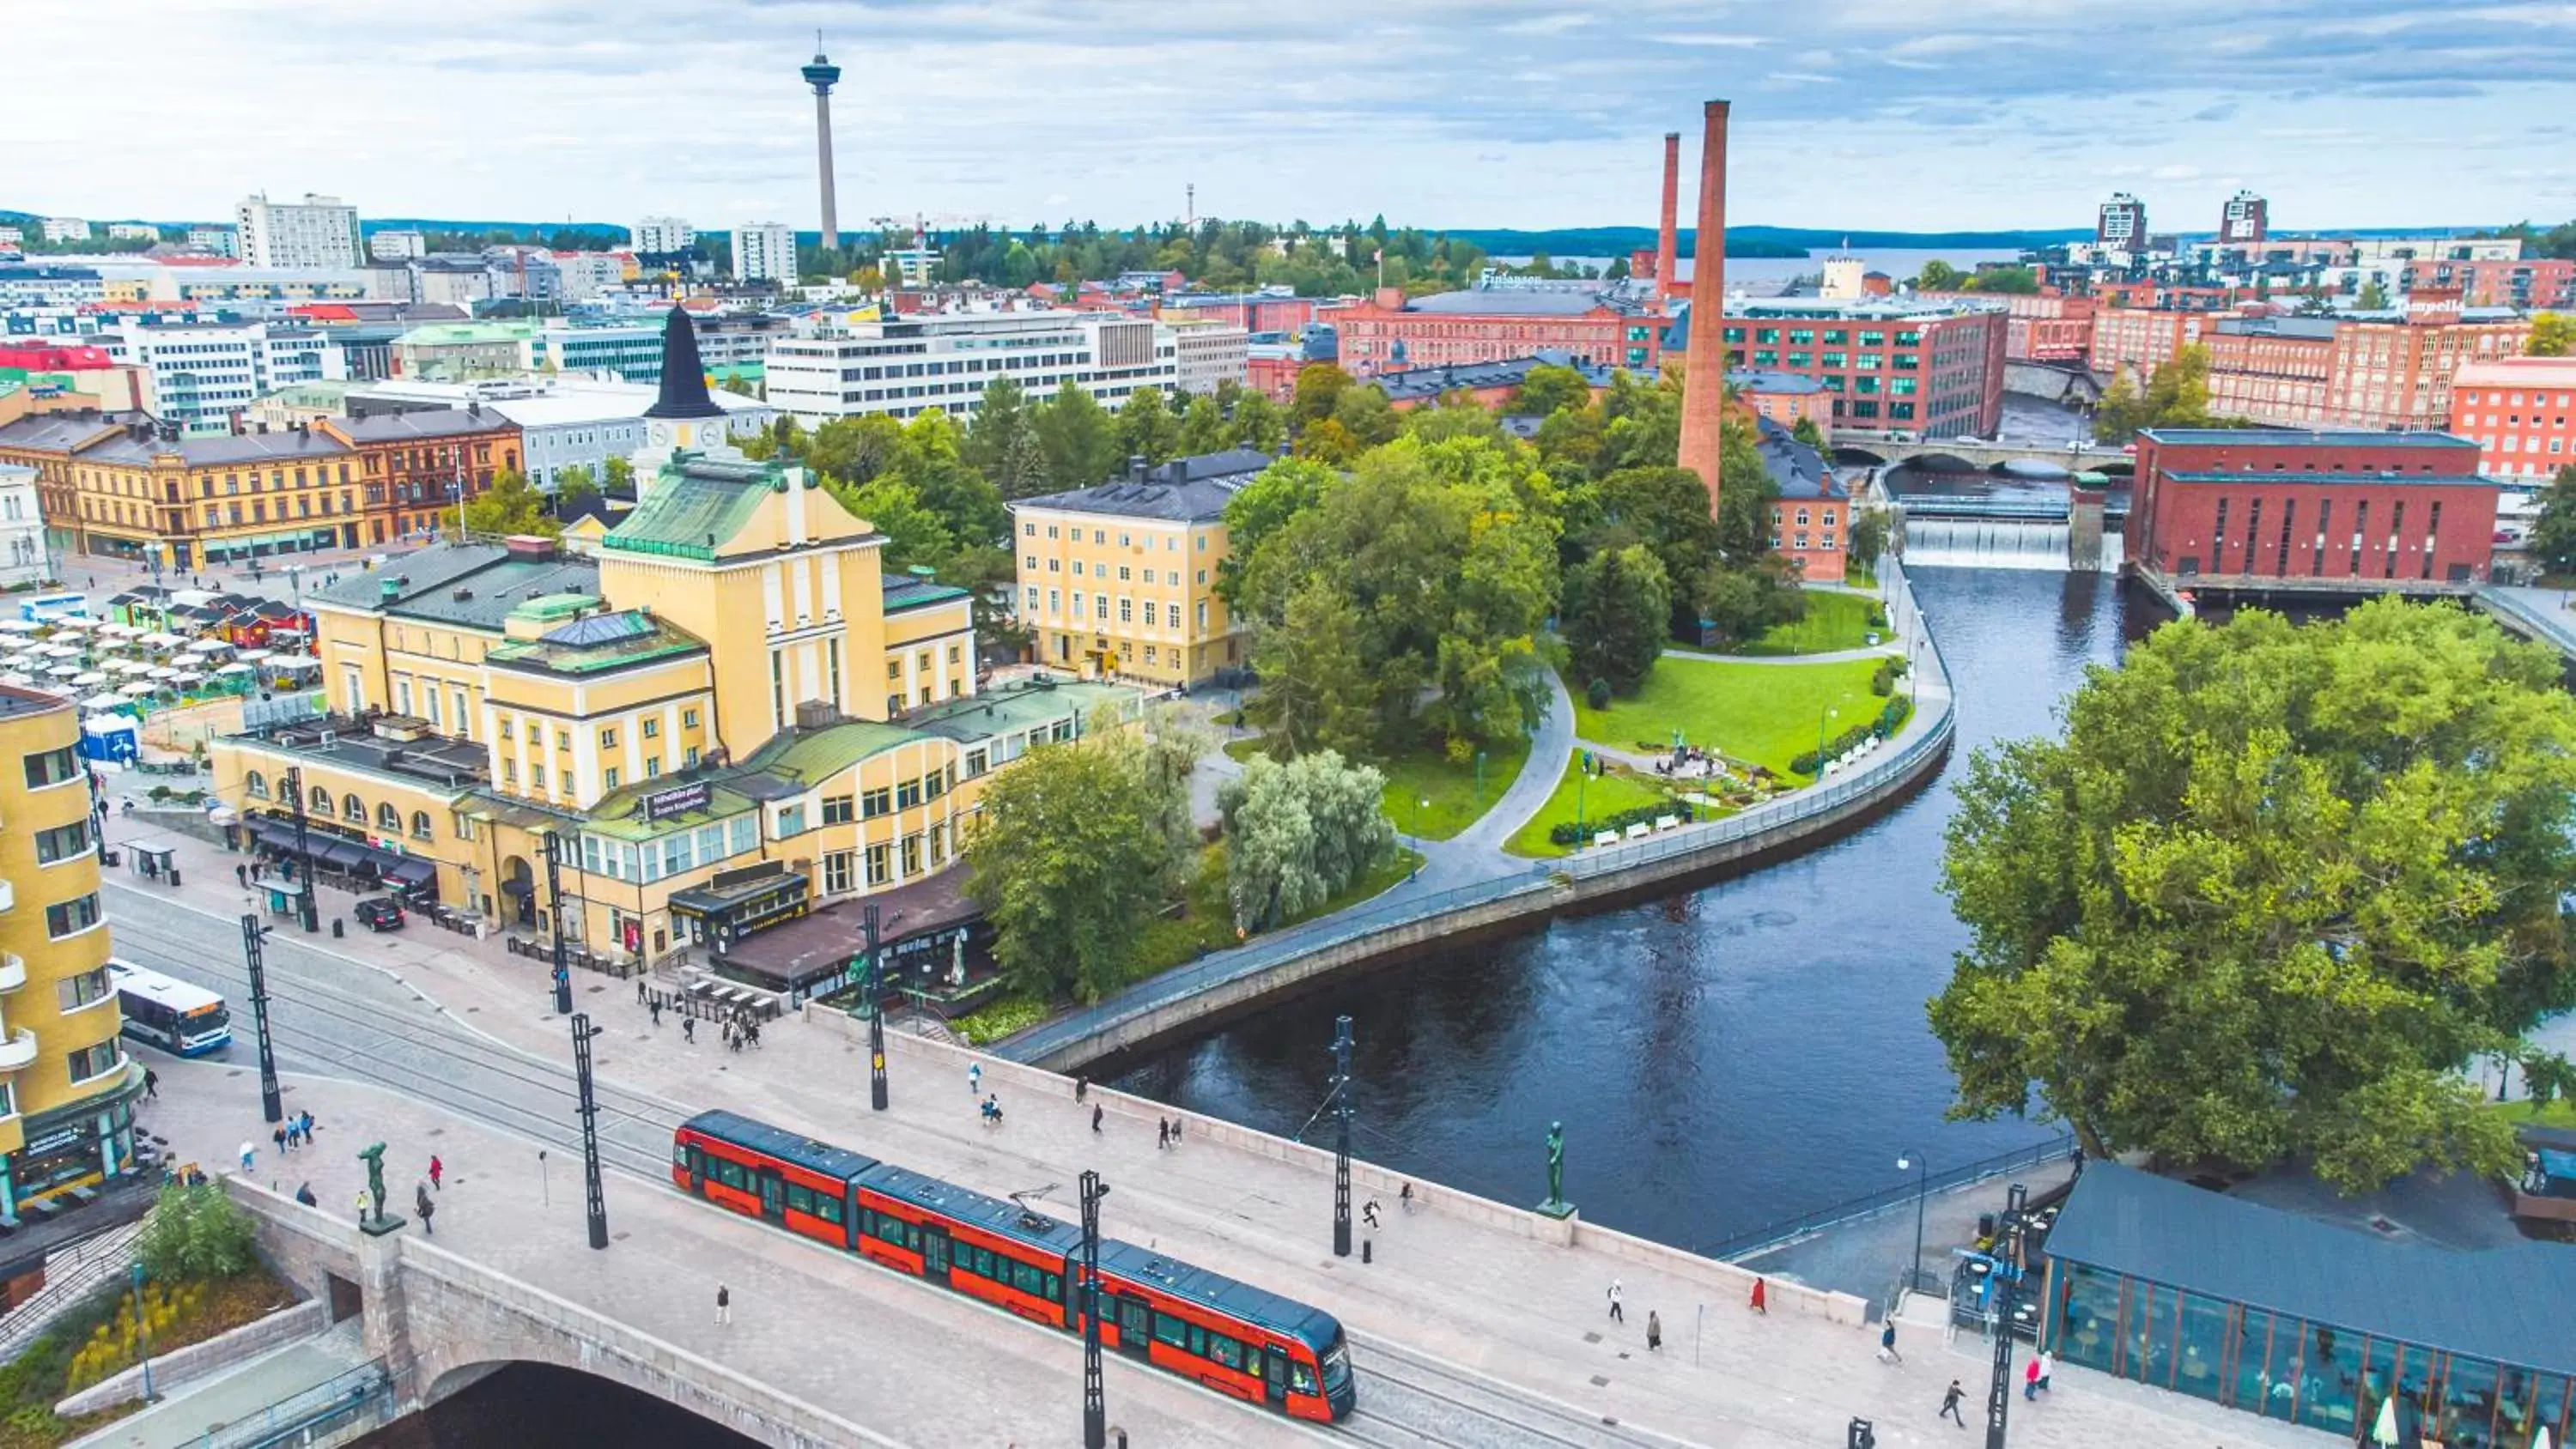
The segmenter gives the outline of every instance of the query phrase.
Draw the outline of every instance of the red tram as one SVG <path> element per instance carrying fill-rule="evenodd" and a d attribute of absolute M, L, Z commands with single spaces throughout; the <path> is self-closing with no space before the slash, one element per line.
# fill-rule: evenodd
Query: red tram
<path fill-rule="evenodd" d="M 907 1169 L 720 1110 L 691 1117 L 675 1134 L 671 1172 L 676 1186 L 694 1195 L 1063 1331 L 1083 1331 L 1078 1287 L 1080 1235 L 1078 1227 Z M 1324 1311 L 1114 1239 L 1099 1248 L 1102 1346 L 1294 1417 L 1329 1422 L 1349 1415 L 1356 1398 L 1343 1331 Z"/>

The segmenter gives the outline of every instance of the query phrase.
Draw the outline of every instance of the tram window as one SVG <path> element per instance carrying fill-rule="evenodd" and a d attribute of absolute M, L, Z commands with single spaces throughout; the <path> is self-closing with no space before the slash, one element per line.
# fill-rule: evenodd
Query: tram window
<path fill-rule="evenodd" d="M 1049 1279 L 1041 1270 L 1031 1265 L 1015 1263 L 1013 1267 L 1015 1286 L 1022 1292 L 1034 1297 L 1043 1295 Z"/>
<path fill-rule="evenodd" d="M 1291 1361 L 1291 1386 L 1294 1392 L 1304 1394 L 1313 1394 L 1318 1391 L 1313 1373 L 1304 1362 Z"/>
<path fill-rule="evenodd" d="M 817 1193 L 813 1197 L 815 1214 L 826 1222 L 837 1225 L 843 1222 L 844 1205 L 840 1197 Z"/>
<path fill-rule="evenodd" d="M 1220 1334 L 1211 1334 L 1208 1340 L 1208 1356 L 1220 1365 L 1229 1369 L 1242 1370 L 1244 1358 L 1242 1346 L 1236 1339 Z"/>
<path fill-rule="evenodd" d="M 790 1210 L 811 1215 L 814 1210 L 813 1195 L 803 1186 L 791 1183 L 787 1186 L 786 1195 L 787 1205 Z"/>
<path fill-rule="evenodd" d="M 728 1187 L 740 1190 L 746 1189 L 746 1173 L 739 1164 L 728 1161 L 719 1161 L 718 1166 L 720 1181 Z"/>
<path fill-rule="evenodd" d="M 1062 1295 L 1062 1280 L 1058 1274 L 1049 1273 L 1044 1275 L 1044 1297 L 1051 1303 L 1060 1304 L 1064 1301 Z"/>
<path fill-rule="evenodd" d="M 1186 1347 L 1189 1326 L 1186 1321 L 1176 1316 L 1157 1311 L 1154 1316 L 1153 1335 L 1157 1340 L 1177 1348 Z"/>
<path fill-rule="evenodd" d="M 987 1249 L 979 1247 L 975 1249 L 976 1269 L 977 1275 L 992 1281 L 1004 1281 L 996 1271 L 994 1255 Z"/>
<path fill-rule="evenodd" d="M 675 1142 L 672 1157 L 672 1161 L 675 1166 L 686 1167 L 688 1159 L 688 1147 L 684 1144 Z"/>
<path fill-rule="evenodd" d="M 1208 1336 L 1203 1327 L 1194 1324 L 1189 1327 L 1189 1351 L 1194 1356 L 1203 1358 L 1207 1356 Z"/>

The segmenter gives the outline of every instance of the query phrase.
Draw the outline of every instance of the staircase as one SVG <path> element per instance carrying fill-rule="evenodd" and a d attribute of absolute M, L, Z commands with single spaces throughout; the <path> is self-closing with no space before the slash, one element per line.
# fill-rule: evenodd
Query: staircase
<path fill-rule="evenodd" d="M 86 1299 L 104 1283 L 121 1278 L 129 1271 L 142 1222 L 131 1222 L 62 1248 L 46 1259 L 46 1286 L 0 1318 L 0 1362 L 11 1361 L 71 1307 Z"/>

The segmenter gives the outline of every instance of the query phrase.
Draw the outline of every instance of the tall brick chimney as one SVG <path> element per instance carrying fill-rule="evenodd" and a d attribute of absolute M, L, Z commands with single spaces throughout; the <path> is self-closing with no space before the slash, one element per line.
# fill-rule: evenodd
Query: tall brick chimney
<path fill-rule="evenodd" d="M 1727 348 L 1723 338 L 1726 149 L 1730 102 L 1715 99 L 1706 103 L 1700 193 L 1682 403 L 1678 464 L 1699 474 L 1707 488 L 1712 515 L 1716 514 L 1721 490 L 1721 426 Z"/>
<path fill-rule="evenodd" d="M 1665 135 L 1662 199 L 1656 265 L 1656 297 L 1668 300 L 1672 295 L 1672 286 L 1677 266 L 1677 229 L 1680 156 L 1680 133 L 1674 132 Z"/>

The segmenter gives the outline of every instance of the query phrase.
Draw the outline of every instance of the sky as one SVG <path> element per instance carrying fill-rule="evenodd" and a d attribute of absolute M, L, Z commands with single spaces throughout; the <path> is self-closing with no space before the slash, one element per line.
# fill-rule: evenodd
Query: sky
<path fill-rule="evenodd" d="M 2487 223 L 2576 217 L 2576 3 L 2373 0 L 1379 0 L 620 0 L 612 6 L 533 0 L 3 0 L 0 87 L 18 135 L 0 169 L 0 206 L 98 219 L 223 219 L 244 194 L 336 193 L 368 216 L 619 222 L 676 213 L 709 230 L 764 219 L 817 225 L 812 98 L 799 78 L 818 31 L 844 76 L 833 97 L 843 227 L 886 216 L 1122 224 L 1181 216 L 1190 182 L 1202 216 L 1525 227 L 1654 224 L 1663 132 L 1683 131 L 1687 222 L 1703 100 L 1733 101 L 1732 223 L 1921 230 L 2087 226 L 2110 191 L 2140 194 L 2157 230 L 2209 230 L 2238 186 L 2268 195 L 2275 229 Z"/>

